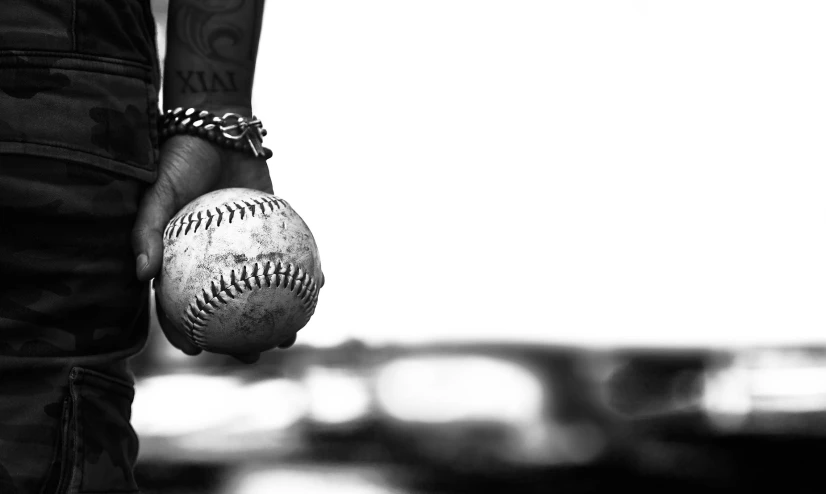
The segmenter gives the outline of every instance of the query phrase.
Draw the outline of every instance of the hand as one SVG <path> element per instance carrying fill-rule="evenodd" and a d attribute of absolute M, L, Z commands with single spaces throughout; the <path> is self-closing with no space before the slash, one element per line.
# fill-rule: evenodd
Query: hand
<path fill-rule="evenodd" d="M 274 193 L 265 159 L 222 148 L 200 137 L 181 135 L 169 138 L 161 149 L 158 179 L 145 193 L 140 203 L 136 222 L 132 234 L 132 243 L 136 256 L 136 274 L 141 281 L 147 281 L 157 276 L 161 268 L 163 256 L 163 243 L 162 234 L 169 220 L 185 205 L 196 198 L 213 190 L 234 187 L 244 187 Z M 158 318 L 165 335 L 172 345 L 189 355 L 198 355 L 201 351 L 185 335 L 174 328 L 156 302 Z M 244 363 L 252 363 L 258 360 L 260 353 L 233 356 Z M 283 348 L 290 346 L 292 342 L 279 346 Z"/>

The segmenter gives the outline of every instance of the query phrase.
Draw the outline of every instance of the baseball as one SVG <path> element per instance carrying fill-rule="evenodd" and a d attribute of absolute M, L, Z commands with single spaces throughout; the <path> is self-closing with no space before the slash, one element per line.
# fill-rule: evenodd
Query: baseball
<path fill-rule="evenodd" d="M 157 300 L 168 319 L 196 345 L 206 351 L 228 354 L 242 354 L 266 351 L 289 339 L 307 324 L 315 309 L 319 291 L 324 283 L 317 246 L 308 226 L 286 201 L 267 193 L 250 189 L 232 188 L 214 191 L 198 198 L 186 205 L 169 223 L 164 233 L 164 253 L 161 274 L 156 284 Z"/>

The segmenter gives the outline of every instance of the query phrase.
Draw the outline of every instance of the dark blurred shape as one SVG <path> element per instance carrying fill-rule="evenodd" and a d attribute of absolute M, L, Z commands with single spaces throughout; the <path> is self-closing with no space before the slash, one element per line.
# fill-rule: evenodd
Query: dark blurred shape
<path fill-rule="evenodd" d="M 820 489 L 819 461 L 826 447 L 823 435 L 826 415 L 826 353 L 820 348 L 750 348 L 730 350 L 658 351 L 646 350 L 611 352 L 616 371 L 605 382 L 607 407 L 621 419 L 617 425 L 626 432 L 626 467 L 640 476 L 659 478 L 674 482 L 691 482 L 705 490 L 736 492 L 748 490 L 780 489 L 784 492 L 813 492 Z"/>
<path fill-rule="evenodd" d="M 197 494 L 217 492 L 231 469 L 227 466 L 219 464 L 186 465 L 143 462 L 137 466 L 135 473 L 137 482 L 143 494 Z"/>
<path fill-rule="evenodd" d="M 341 492 L 455 493 L 460 492 L 602 492 L 626 488 L 639 492 L 736 492 L 769 488 L 790 492 L 812 492 L 819 479 L 819 462 L 826 451 L 826 350 L 813 348 L 711 349 L 630 349 L 599 351 L 571 347 L 492 344 L 465 344 L 374 347 L 354 340 L 334 348 L 314 348 L 298 343 L 291 350 L 266 352 L 259 363 L 248 367 L 227 356 L 205 355 L 187 360 L 159 356 L 168 350 L 159 341 L 141 357 L 156 362 L 140 368 L 134 420 L 147 428 L 142 437 L 142 472 L 154 479 L 146 492 L 243 494 L 260 486 L 300 486 L 311 494 L 319 482 L 341 482 Z M 177 472 L 208 472 L 187 484 Z M 216 392 L 217 396 L 198 398 L 199 386 Z M 156 396 L 156 403 L 140 402 L 142 396 Z M 188 406 L 202 411 L 198 422 Z"/>

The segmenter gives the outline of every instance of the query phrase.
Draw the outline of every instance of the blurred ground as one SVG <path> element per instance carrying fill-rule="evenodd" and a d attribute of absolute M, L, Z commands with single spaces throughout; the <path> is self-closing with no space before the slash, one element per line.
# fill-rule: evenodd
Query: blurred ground
<path fill-rule="evenodd" d="M 139 474 L 146 493 L 181 494 L 192 492 L 239 494 L 266 492 L 313 494 L 317 492 L 372 493 L 547 492 L 603 492 L 621 487 L 646 492 L 697 492 L 776 486 L 786 492 L 805 492 L 820 476 L 819 460 L 826 451 L 822 424 L 826 418 L 826 351 L 790 348 L 757 348 L 736 353 L 704 350 L 632 350 L 598 351 L 572 347 L 479 344 L 373 347 L 354 341 L 334 348 L 315 348 L 300 344 L 290 350 L 266 353 L 258 364 L 249 367 L 218 355 L 203 355 L 180 362 L 156 332 L 147 351 L 134 363 L 138 381 L 132 422 L 142 439 Z"/>

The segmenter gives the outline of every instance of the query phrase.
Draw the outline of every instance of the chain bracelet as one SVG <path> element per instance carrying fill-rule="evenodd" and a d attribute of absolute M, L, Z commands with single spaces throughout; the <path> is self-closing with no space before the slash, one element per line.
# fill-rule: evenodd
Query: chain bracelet
<path fill-rule="evenodd" d="M 252 154 L 255 157 L 263 157 L 268 160 L 272 155 L 272 151 L 263 146 L 263 138 L 267 133 L 261 121 L 254 116 L 248 118 L 236 113 L 225 113 L 221 118 L 208 111 L 178 107 L 166 111 L 159 121 L 159 134 L 162 141 L 174 135 L 184 134 L 202 137 L 222 147 Z"/>

